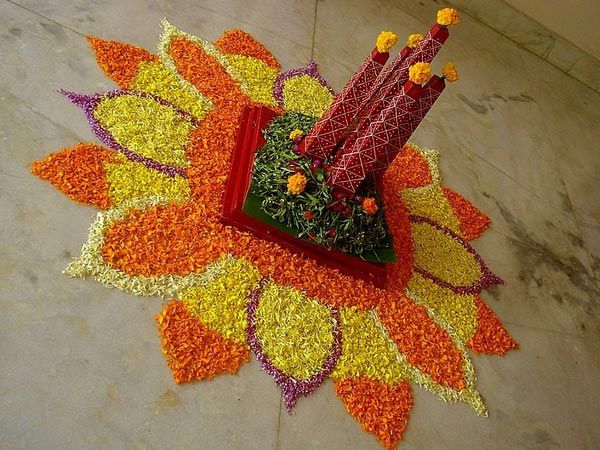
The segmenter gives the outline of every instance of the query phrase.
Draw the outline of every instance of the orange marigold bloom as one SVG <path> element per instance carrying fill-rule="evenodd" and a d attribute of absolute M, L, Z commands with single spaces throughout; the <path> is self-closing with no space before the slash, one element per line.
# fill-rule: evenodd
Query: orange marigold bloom
<path fill-rule="evenodd" d="M 379 208 L 375 199 L 370 197 L 366 197 L 362 202 L 362 208 L 364 212 L 370 215 L 374 215 L 379 209 Z"/>
<path fill-rule="evenodd" d="M 442 69 L 442 73 L 445 79 L 449 82 L 453 82 L 457 81 L 459 77 L 458 74 L 456 67 L 454 63 L 449 61 L 444 65 Z"/>
<path fill-rule="evenodd" d="M 306 177 L 300 173 L 296 173 L 288 178 L 287 182 L 287 186 L 288 192 L 294 195 L 300 194 L 304 191 L 306 187 L 307 181 Z"/>
<path fill-rule="evenodd" d="M 460 18 L 459 14 L 457 10 L 453 8 L 443 8 L 437 12 L 436 20 L 438 24 L 443 26 L 454 25 L 458 24 L 460 22 Z"/>
<path fill-rule="evenodd" d="M 419 33 L 414 33 L 416 34 L 410 34 L 407 39 L 406 44 L 409 48 L 416 48 L 417 45 L 422 41 L 424 37 L 423 35 Z"/>
<path fill-rule="evenodd" d="M 423 62 L 418 62 L 410 66 L 409 71 L 409 79 L 414 83 L 419 84 L 423 84 L 427 82 L 431 77 L 431 67 L 429 63 Z"/>

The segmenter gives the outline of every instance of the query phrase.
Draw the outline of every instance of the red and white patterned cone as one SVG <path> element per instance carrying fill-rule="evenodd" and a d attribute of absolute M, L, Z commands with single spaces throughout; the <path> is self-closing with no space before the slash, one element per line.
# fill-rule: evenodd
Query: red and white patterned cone
<path fill-rule="evenodd" d="M 334 191 L 354 194 L 366 177 L 382 173 L 391 163 L 423 119 L 445 87 L 444 79 L 434 75 L 424 87 L 408 81 L 402 89 L 380 113 L 377 119 L 371 123 L 365 133 L 361 134 L 350 149 L 337 157 L 332 166 L 331 176 L 329 182 Z"/>
<path fill-rule="evenodd" d="M 339 143 L 348 128 L 368 99 L 372 86 L 389 57 L 389 52 L 379 52 L 376 47 L 363 62 L 357 71 L 335 98 L 332 104 L 307 135 L 302 142 L 300 151 L 313 159 L 325 160 Z"/>
<path fill-rule="evenodd" d="M 381 72 L 370 94 L 371 98 L 363 108 L 363 112 L 355 130 L 351 130 L 341 148 L 340 153 L 353 146 L 356 138 L 365 133 L 371 122 L 377 119 L 381 113 L 399 93 L 408 79 L 408 71 L 410 66 L 418 62 L 431 62 L 437 54 L 449 36 L 448 28 L 435 23 L 420 43 L 411 51 L 402 56 L 402 52 Z"/>

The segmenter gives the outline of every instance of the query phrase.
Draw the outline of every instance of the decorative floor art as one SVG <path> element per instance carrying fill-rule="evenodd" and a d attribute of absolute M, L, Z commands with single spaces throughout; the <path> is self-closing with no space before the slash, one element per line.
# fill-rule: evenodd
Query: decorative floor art
<path fill-rule="evenodd" d="M 518 345 L 479 295 L 484 288 L 500 282 L 469 243 L 484 232 L 491 220 L 461 195 L 443 185 L 438 166 L 439 152 L 408 143 L 400 145 L 376 184 L 379 198 L 346 193 L 332 210 L 305 208 L 301 215 L 291 215 L 302 227 L 300 238 L 332 246 L 340 242 L 360 252 L 362 247 L 343 241 L 343 228 L 319 230 L 310 221 L 323 212 L 338 227 L 337 217 L 363 217 L 364 222 L 379 217 L 381 229 L 393 239 L 394 260 L 385 264 L 387 279 L 383 287 L 294 252 L 277 242 L 257 238 L 253 233 L 222 223 L 223 200 L 242 116 L 248 107 L 268 107 L 278 116 L 267 134 L 288 151 L 315 156 L 321 147 L 310 142 L 312 128 L 339 100 L 311 60 L 307 67 L 284 71 L 269 50 L 242 30 L 229 30 L 212 43 L 186 33 L 164 21 L 157 55 L 128 44 L 88 37 L 100 67 L 119 86 L 115 91 L 91 95 L 62 91 L 67 98 L 81 109 L 102 145 L 82 142 L 54 153 L 32 165 L 33 173 L 79 203 L 100 209 L 80 254 L 64 271 L 68 276 L 89 277 L 132 294 L 170 299 L 156 318 L 162 348 L 176 383 L 210 379 L 217 374 L 235 373 L 253 355 L 281 389 L 287 411 L 329 378 L 348 412 L 387 449 L 396 448 L 406 428 L 412 406 L 412 385 L 417 385 L 447 401 L 468 403 L 479 416 L 487 412 L 477 388 L 470 354 L 503 355 Z M 292 164 L 279 178 L 284 198 L 300 199 L 313 179 L 320 181 L 337 173 L 339 186 L 355 183 L 324 159 L 313 167 Z M 411 35 L 404 56 L 420 51 L 428 36 Z M 444 12 L 436 25 L 445 31 Z M 379 40 L 393 40 L 393 35 L 382 33 Z"/>

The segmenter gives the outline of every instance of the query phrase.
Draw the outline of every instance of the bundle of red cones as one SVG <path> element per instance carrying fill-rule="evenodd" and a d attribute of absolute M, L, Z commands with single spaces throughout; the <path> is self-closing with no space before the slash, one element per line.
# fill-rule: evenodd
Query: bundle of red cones
<path fill-rule="evenodd" d="M 445 80 L 454 81 L 458 78 L 453 63 L 448 63 L 444 68 L 442 76 L 431 75 L 430 64 L 449 36 L 448 26 L 459 23 L 458 13 L 451 7 L 438 11 L 436 24 L 424 35 L 410 35 L 407 44 L 389 65 L 385 66 L 389 56 L 389 51 L 398 38 L 391 32 L 382 32 L 377 39 L 376 46 L 337 96 L 332 104 L 301 143 L 302 152 L 313 159 L 323 161 L 332 157 L 329 183 L 336 192 L 353 195 L 367 177 L 376 177 L 383 173 L 403 147 L 445 88 Z"/>

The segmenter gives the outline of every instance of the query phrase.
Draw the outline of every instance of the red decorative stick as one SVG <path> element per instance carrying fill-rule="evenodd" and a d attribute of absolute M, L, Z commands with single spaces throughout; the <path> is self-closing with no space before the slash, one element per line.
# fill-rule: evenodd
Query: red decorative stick
<path fill-rule="evenodd" d="M 387 168 L 410 137 L 437 99 L 445 87 L 444 79 L 434 75 L 424 87 L 409 80 L 402 89 L 380 113 L 377 119 L 371 123 L 366 131 L 358 137 L 351 148 L 336 158 L 332 166 L 331 177 L 329 182 L 335 191 L 353 195 L 366 177 L 370 175 L 378 175 Z"/>
<path fill-rule="evenodd" d="M 353 146 L 356 138 L 366 131 L 370 123 L 378 118 L 382 110 L 389 105 L 392 100 L 401 90 L 408 79 L 408 70 L 410 66 L 418 62 L 431 62 L 449 36 L 448 28 L 436 23 L 412 51 L 403 57 L 401 52 L 394 61 L 381 72 L 370 94 L 371 98 L 365 106 L 357 127 L 349 134 L 339 152 L 343 153 L 348 149 Z"/>
<path fill-rule="evenodd" d="M 389 58 L 389 49 L 395 44 L 397 37 L 389 32 L 382 32 L 378 37 L 376 46 L 336 97 L 330 107 L 307 135 L 300 145 L 300 151 L 314 159 L 323 160 L 333 152 L 334 148 L 338 145 L 347 129 L 367 100 L 373 84 Z"/>

